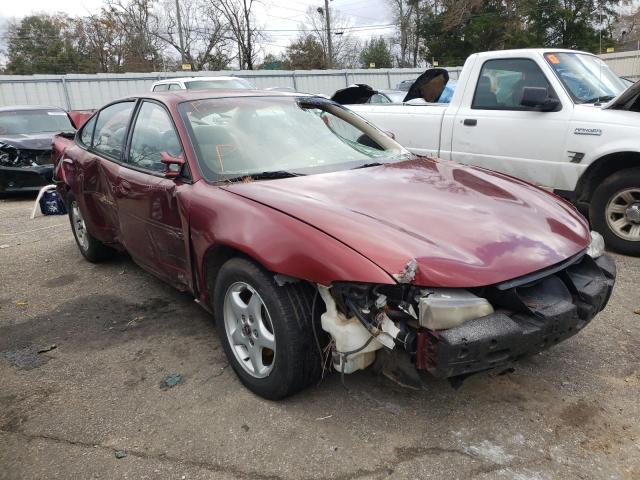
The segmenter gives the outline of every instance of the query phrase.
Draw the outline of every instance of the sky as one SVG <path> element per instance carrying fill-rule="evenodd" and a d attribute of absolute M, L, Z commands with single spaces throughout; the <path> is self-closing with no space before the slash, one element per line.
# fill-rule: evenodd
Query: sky
<path fill-rule="evenodd" d="M 308 6 L 324 6 L 324 0 L 263 0 L 256 8 L 256 19 L 259 26 L 265 30 L 268 36 L 264 46 L 265 53 L 281 53 L 286 45 L 298 35 L 297 29 L 303 20 Z M 386 0 L 332 0 L 330 5 L 348 19 L 352 26 L 351 33 L 361 39 L 367 39 L 373 36 L 384 36 L 388 38 L 393 34 L 393 27 L 382 27 L 393 22 Z M 54 13 L 61 12 L 73 16 L 92 14 L 98 12 L 103 4 L 102 0 L 24 0 L 16 1 L 2 0 L 0 11 L 0 29 L 7 20 L 20 18 L 33 13 Z"/>

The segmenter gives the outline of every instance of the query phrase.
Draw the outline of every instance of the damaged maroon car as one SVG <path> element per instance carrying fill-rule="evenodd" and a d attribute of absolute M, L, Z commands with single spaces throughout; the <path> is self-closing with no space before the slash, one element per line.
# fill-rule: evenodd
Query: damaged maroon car
<path fill-rule="evenodd" d="M 590 234 L 587 223 L 570 204 L 532 185 L 491 171 L 413 155 L 382 132 L 352 112 L 327 99 L 276 92 L 242 91 L 184 91 L 153 94 L 124 99 L 101 108 L 77 133 L 74 141 L 59 137 L 55 141 L 59 156 L 54 176 L 65 201 L 80 252 L 90 261 L 99 261 L 124 248 L 143 269 L 188 292 L 214 314 L 222 344 L 237 375 L 248 388 L 265 398 L 283 398 L 319 380 L 328 362 L 343 375 L 368 367 L 377 359 L 382 367 L 410 385 L 420 372 L 453 379 L 500 366 L 552 346 L 582 330 L 607 303 L 615 280 L 615 264 L 603 251 L 602 238 Z"/>

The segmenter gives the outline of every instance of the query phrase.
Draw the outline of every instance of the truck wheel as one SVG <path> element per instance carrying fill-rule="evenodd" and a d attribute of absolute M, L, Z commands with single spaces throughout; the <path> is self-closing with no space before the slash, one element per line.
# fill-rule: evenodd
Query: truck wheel
<path fill-rule="evenodd" d="M 91 235 L 88 231 L 81 211 L 78 202 L 70 192 L 67 196 L 68 213 L 72 229 L 76 242 L 81 253 L 88 261 L 96 263 L 114 257 L 115 250 L 107 246 Z"/>
<path fill-rule="evenodd" d="M 595 230 L 602 234 L 607 245 L 613 249 L 628 255 L 640 255 L 640 168 L 633 168 L 620 171 L 606 178 L 596 189 L 591 200 L 589 213 L 592 224 Z"/>
<path fill-rule="evenodd" d="M 276 284 L 272 275 L 251 261 L 241 258 L 232 258 L 222 266 L 217 276 L 213 293 L 216 327 L 228 359 L 242 383 L 253 392 L 265 398 L 275 400 L 291 395 L 319 380 L 321 373 L 321 359 L 313 334 L 312 313 L 313 290 L 307 283 L 288 283 L 282 286 Z"/>

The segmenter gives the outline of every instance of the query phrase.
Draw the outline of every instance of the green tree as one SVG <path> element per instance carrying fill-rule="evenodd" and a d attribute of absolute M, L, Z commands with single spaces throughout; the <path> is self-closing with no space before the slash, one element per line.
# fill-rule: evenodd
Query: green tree
<path fill-rule="evenodd" d="M 326 59 L 322 45 L 314 36 L 309 34 L 305 36 L 300 37 L 291 43 L 287 48 L 283 65 L 284 69 L 300 69 L 304 70 L 313 69 L 322 69 L 326 68 Z"/>
<path fill-rule="evenodd" d="M 7 44 L 7 61 L 6 72 L 10 74 L 62 74 L 70 72 L 87 72 L 88 62 L 80 50 L 78 33 L 76 23 L 64 15 L 31 15 L 9 26 Z"/>
<path fill-rule="evenodd" d="M 366 42 L 363 49 L 360 54 L 360 62 L 364 68 L 369 68 L 371 64 L 375 64 L 374 68 L 392 68 L 392 56 L 389 48 L 384 38 L 380 37 L 376 39 L 373 38 Z"/>

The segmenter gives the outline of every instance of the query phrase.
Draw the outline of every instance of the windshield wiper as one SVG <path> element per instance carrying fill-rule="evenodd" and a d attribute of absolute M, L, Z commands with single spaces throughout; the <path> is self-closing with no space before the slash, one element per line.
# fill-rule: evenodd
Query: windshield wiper
<path fill-rule="evenodd" d="M 603 96 L 596 97 L 580 102 L 583 104 L 598 103 L 607 102 L 615 98 L 615 96 L 611 95 L 605 95 Z"/>
<path fill-rule="evenodd" d="M 300 176 L 304 176 L 304 174 L 289 171 L 281 170 L 277 170 L 275 171 L 267 171 L 261 172 L 249 173 L 226 179 L 223 181 L 230 182 L 235 182 L 242 181 L 246 179 L 255 180 L 260 180 L 275 179 L 295 177 Z"/>
<path fill-rule="evenodd" d="M 377 166 L 380 166 L 386 164 L 386 162 L 369 162 L 371 163 L 367 163 L 351 168 L 354 169 L 359 169 Z"/>

